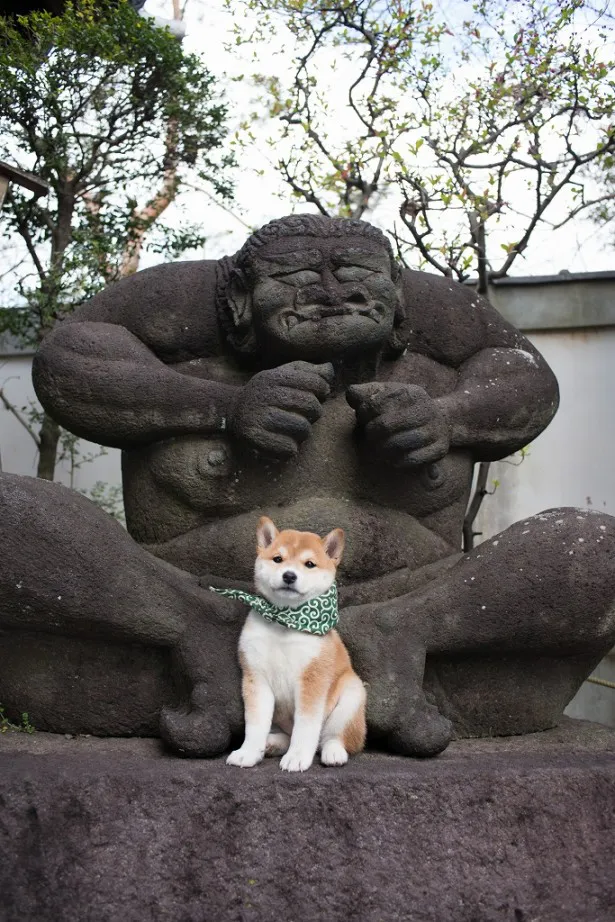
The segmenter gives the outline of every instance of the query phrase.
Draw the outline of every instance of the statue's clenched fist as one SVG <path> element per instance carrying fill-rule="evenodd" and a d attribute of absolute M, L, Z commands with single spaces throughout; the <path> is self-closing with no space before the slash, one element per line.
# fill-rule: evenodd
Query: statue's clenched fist
<path fill-rule="evenodd" d="M 366 438 L 390 464 L 400 468 L 432 463 L 441 459 L 447 454 L 450 444 L 450 429 L 443 412 L 436 401 L 421 386 L 389 383 L 368 383 L 351 386 L 347 392 L 347 400 L 356 413 L 357 423 Z"/>
<path fill-rule="evenodd" d="M 312 425 L 322 414 L 322 403 L 328 395 L 333 377 L 333 366 L 329 363 L 317 365 L 301 361 L 296 361 L 257 373 L 242 389 L 231 412 L 228 424 L 231 434 L 250 447 L 271 456 L 283 459 L 292 457 L 297 454 L 300 444 L 309 436 Z"/>

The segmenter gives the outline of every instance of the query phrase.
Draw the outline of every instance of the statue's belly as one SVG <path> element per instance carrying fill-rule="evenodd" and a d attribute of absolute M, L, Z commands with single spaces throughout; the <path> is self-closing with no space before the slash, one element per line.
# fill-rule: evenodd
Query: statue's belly
<path fill-rule="evenodd" d="M 254 530 L 258 515 L 269 514 L 279 526 L 325 532 L 334 527 L 343 527 L 349 536 L 344 571 L 354 579 L 367 579 L 404 567 L 415 568 L 451 553 L 451 546 L 416 520 L 461 502 L 468 491 L 472 465 L 466 454 L 451 454 L 439 464 L 402 472 L 381 463 L 356 438 L 354 413 L 342 397 L 326 402 L 322 418 L 313 426 L 311 436 L 292 461 L 278 462 L 238 449 L 229 439 L 188 437 L 169 441 L 132 453 L 124 467 L 126 491 L 136 498 L 127 502 L 131 532 L 155 553 L 193 572 L 250 579 L 254 553 Z M 130 510 L 137 512 L 131 523 Z"/>
<path fill-rule="evenodd" d="M 256 544 L 255 531 L 259 515 L 269 515 L 280 528 L 293 528 L 312 531 L 324 535 L 336 527 L 343 528 L 347 536 L 341 582 L 359 582 L 371 580 L 403 569 L 412 571 L 452 554 L 456 549 L 406 513 L 344 498 L 326 495 L 302 500 L 280 507 L 264 503 L 253 511 L 218 519 L 202 525 L 167 541 L 145 543 L 145 547 L 157 556 L 198 575 L 215 576 L 231 580 L 252 580 Z"/>
<path fill-rule="evenodd" d="M 467 453 L 452 453 L 435 465 L 424 465 L 412 470 L 401 471 L 379 461 L 371 446 L 363 445 L 356 435 L 354 413 L 342 397 L 326 402 L 322 418 L 313 425 L 310 438 L 302 445 L 296 458 L 280 462 L 242 450 L 227 438 L 184 437 L 157 444 L 132 455 L 141 455 L 141 468 L 149 467 L 150 476 L 161 491 L 179 499 L 191 509 L 208 518 L 261 508 L 265 504 L 284 507 L 300 499 L 329 495 L 345 497 L 350 501 L 367 502 L 423 517 L 446 507 L 467 491 L 472 465 Z"/>

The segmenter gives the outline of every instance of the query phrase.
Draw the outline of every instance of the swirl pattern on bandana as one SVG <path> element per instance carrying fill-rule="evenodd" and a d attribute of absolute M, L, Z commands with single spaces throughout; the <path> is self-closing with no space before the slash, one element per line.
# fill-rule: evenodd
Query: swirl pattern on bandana
<path fill-rule="evenodd" d="M 290 629 L 322 636 L 326 634 L 337 625 L 339 619 L 338 612 L 337 588 L 335 582 L 327 592 L 296 607 L 279 607 L 259 596 L 239 590 L 231 589 L 220 589 L 209 586 L 210 590 L 229 598 L 238 600 L 248 605 L 260 614 L 266 621 L 278 623 Z"/>

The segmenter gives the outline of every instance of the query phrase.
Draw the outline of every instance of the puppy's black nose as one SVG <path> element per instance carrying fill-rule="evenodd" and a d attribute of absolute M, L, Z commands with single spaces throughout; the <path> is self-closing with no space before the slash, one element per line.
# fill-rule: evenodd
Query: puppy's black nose
<path fill-rule="evenodd" d="M 282 578 L 284 582 L 289 585 L 293 584 L 297 580 L 297 576 L 295 572 L 288 570 L 283 573 Z"/>

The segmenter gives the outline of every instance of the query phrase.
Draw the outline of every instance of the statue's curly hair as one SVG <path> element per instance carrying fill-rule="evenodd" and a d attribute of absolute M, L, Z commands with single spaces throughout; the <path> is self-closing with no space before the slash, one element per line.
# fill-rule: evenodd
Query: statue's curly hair
<path fill-rule="evenodd" d="M 249 279 L 253 276 L 253 267 L 261 248 L 281 238 L 298 237 L 316 237 L 321 238 L 361 236 L 373 241 L 387 252 L 390 262 L 392 280 L 397 282 L 402 271 L 394 256 L 390 241 L 377 227 L 359 219 L 349 219 L 310 214 L 297 214 L 274 219 L 253 233 L 233 257 L 225 257 L 218 262 L 216 298 L 219 321 L 226 340 L 235 352 L 247 357 L 254 354 L 255 341 L 252 329 L 239 330 L 234 321 L 228 298 L 228 288 L 232 273 L 238 270 Z M 394 352 L 398 351 L 394 330 L 391 346 Z M 396 327 L 401 324 L 401 307 L 396 316 Z"/>
<path fill-rule="evenodd" d="M 390 241 L 377 227 L 358 219 L 350 219 L 311 214 L 299 214 L 272 220 L 251 235 L 233 258 L 235 266 L 249 273 L 260 248 L 281 238 L 300 236 L 305 236 L 325 238 L 336 237 L 362 236 L 372 240 L 387 252 L 390 258 L 392 278 L 396 280 L 401 270 L 395 260 Z"/>

